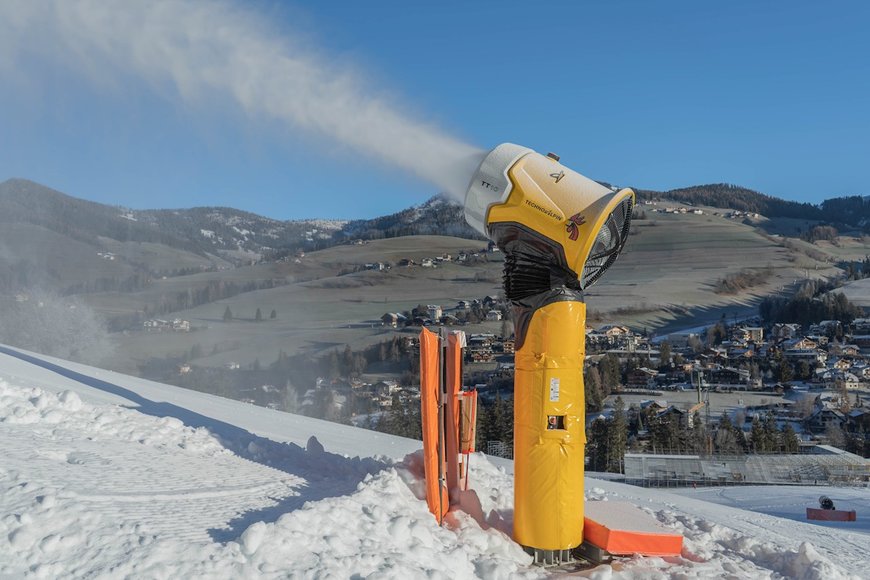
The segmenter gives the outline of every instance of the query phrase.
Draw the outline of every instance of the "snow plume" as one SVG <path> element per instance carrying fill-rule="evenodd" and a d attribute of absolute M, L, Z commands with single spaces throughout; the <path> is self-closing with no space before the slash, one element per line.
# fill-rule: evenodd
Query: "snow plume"
<path fill-rule="evenodd" d="M 74 297 L 61 297 L 51 292 L 38 289 L 32 289 L 21 294 L 22 300 L 6 304 L 0 313 L 0 343 L 6 344 L 52 356 L 89 363 L 100 363 L 111 355 L 113 348 L 103 321 L 88 305 Z"/>
<path fill-rule="evenodd" d="M 390 99 L 376 91 L 357 74 L 318 55 L 283 28 L 279 30 L 238 3 L 179 0 L 5 0 L 0 6 L 0 70 L 22 67 L 32 70 L 27 59 L 32 56 L 86 75 L 98 84 L 120 83 L 130 75 L 140 77 L 160 91 L 168 89 L 190 103 L 211 94 L 231 99 L 252 117 L 283 122 L 314 134 L 324 135 L 373 158 L 411 172 L 461 199 L 483 152 L 401 112 Z"/>

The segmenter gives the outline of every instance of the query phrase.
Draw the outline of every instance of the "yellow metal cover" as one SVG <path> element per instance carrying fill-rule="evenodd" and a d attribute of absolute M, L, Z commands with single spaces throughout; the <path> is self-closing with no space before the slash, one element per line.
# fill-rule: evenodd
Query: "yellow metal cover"
<path fill-rule="evenodd" d="M 514 446 L 515 491 L 514 538 L 521 545 L 546 550 L 565 550 L 581 545 L 583 537 L 585 427 L 585 397 L 582 372 L 585 346 L 584 336 L 586 316 L 585 304 L 577 301 L 563 301 L 545 305 L 534 312 L 523 345 L 516 353 L 514 408 L 515 419 Z M 552 422 L 551 417 L 563 418 Z"/>
<path fill-rule="evenodd" d="M 529 153 L 518 160 L 508 172 L 513 187 L 510 196 L 503 202 L 490 207 L 487 216 L 487 226 L 504 222 L 519 223 L 534 231 L 551 239 L 564 249 L 568 267 L 579 275 L 582 271 L 598 232 L 609 215 L 626 199 L 634 200 L 634 192 L 629 188 L 616 192 L 571 170 L 553 159 L 536 153 Z"/>

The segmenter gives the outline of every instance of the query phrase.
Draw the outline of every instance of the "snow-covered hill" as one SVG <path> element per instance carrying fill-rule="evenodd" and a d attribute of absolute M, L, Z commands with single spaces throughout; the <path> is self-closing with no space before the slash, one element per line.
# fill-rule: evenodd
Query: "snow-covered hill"
<path fill-rule="evenodd" d="M 472 457 L 472 488 L 444 527 L 438 527 L 422 500 L 418 442 L 282 413 L 2 347 L 0 359 L 0 577 L 273 578 L 278 577 L 491 578 L 548 576 L 549 572 L 529 566 L 529 558 L 510 540 L 512 485 L 510 462 L 493 463 L 481 454 Z M 686 536 L 683 555 L 677 559 L 639 558 L 575 573 L 596 578 L 714 578 L 866 578 L 870 540 L 867 525 L 823 527 L 766 514 L 786 490 L 775 487 L 687 491 L 683 496 L 587 478 L 587 500 L 629 499 Z M 870 494 L 852 492 L 848 499 L 859 512 L 859 523 L 870 514 Z M 794 503 L 820 494 L 820 488 L 788 488 Z M 749 506 L 754 512 L 703 500 L 706 496 Z"/>

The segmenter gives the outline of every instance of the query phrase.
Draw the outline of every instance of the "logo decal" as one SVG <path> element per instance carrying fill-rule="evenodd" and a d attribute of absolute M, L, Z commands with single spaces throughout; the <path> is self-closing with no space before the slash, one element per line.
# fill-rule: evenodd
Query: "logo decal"
<path fill-rule="evenodd" d="M 552 173 L 548 175 L 555 180 L 555 183 L 558 183 L 565 175 L 564 171 L 560 171 L 559 173 Z"/>
<path fill-rule="evenodd" d="M 569 239 L 573 241 L 577 241 L 579 234 L 579 227 L 585 223 L 585 218 L 578 213 L 570 217 L 566 225 L 566 230 L 569 235 Z"/>

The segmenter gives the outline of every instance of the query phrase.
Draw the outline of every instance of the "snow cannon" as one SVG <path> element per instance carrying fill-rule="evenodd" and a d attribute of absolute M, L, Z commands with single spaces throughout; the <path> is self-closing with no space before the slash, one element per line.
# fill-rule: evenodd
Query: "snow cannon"
<path fill-rule="evenodd" d="M 855 510 L 838 510 L 835 505 L 832 499 L 823 494 L 819 499 L 819 508 L 806 508 L 807 520 L 830 521 L 842 521 L 849 522 L 857 519 Z"/>
<path fill-rule="evenodd" d="M 514 539 L 537 558 L 563 560 L 567 552 L 583 542 L 584 502 L 585 416 L 583 373 L 586 313 L 582 292 L 600 279 L 624 249 L 636 196 L 631 189 L 613 190 L 565 167 L 555 154 L 543 155 L 513 143 L 497 145 L 484 159 L 471 180 L 465 199 L 465 218 L 471 226 L 492 240 L 505 255 L 503 286 L 512 308 L 515 331 L 514 445 L 515 494 Z"/>

